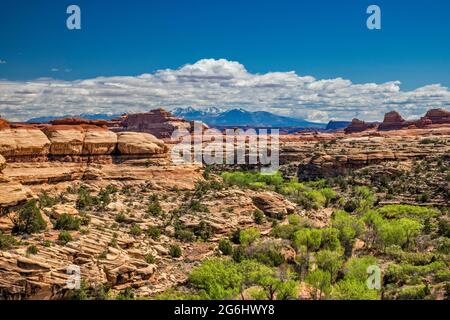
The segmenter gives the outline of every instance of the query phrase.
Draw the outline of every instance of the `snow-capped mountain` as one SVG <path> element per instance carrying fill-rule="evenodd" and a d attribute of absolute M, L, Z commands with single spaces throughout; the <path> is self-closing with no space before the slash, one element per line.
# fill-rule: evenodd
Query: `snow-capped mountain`
<path fill-rule="evenodd" d="M 261 127 L 308 127 L 321 128 L 325 127 L 325 124 L 315 123 L 307 121 L 303 119 L 293 118 L 285 116 L 280 116 L 269 112 L 263 111 L 250 112 L 243 109 L 234 109 L 223 111 L 214 107 L 202 110 L 198 110 L 191 107 L 186 108 L 177 108 L 171 112 L 176 116 L 181 117 L 187 120 L 196 120 L 201 121 L 211 126 L 238 126 Z"/>

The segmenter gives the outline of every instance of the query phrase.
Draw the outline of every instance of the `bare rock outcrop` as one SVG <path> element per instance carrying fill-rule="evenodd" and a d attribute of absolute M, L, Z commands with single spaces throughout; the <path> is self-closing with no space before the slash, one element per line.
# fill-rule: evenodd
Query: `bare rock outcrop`
<path fill-rule="evenodd" d="M 117 135 L 113 132 L 106 129 L 98 128 L 87 128 L 85 131 L 85 137 L 83 145 L 82 155 L 109 155 L 115 150 L 117 142 Z"/>
<path fill-rule="evenodd" d="M 46 127 L 43 131 L 47 136 L 51 143 L 50 150 L 50 155 L 81 155 L 82 153 L 85 135 L 83 128 L 79 126 L 57 125 Z"/>
<path fill-rule="evenodd" d="M 392 111 L 385 114 L 384 121 L 380 124 L 379 129 L 380 130 L 399 130 L 406 127 L 414 123 L 404 120 L 402 117 L 397 111 Z"/>
<path fill-rule="evenodd" d="M 450 124 L 450 112 L 446 110 L 442 109 L 430 109 L 422 119 L 428 119 L 431 123 L 432 124 Z"/>
<path fill-rule="evenodd" d="M 45 134 L 41 130 L 34 128 L 14 128 L 12 129 L 6 128 L 1 130 L 0 131 L 0 153 L 7 159 L 15 159 L 21 157 L 40 157 L 45 158 L 49 153 L 51 143 Z"/>
<path fill-rule="evenodd" d="M 358 119 L 354 118 L 349 125 L 345 128 L 344 132 L 347 134 L 355 133 L 357 132 L 361 132 L 375 127 L 375 125 L 373 124 L 367 123 Z"/>
<path fill-rule="evenodd" d="M 139 113 L 126 115 L 122 119 L 122 126 L 118 128 L 111 128 L 115 131 L 129 131 L 150 133 L 151 134 L 158 138 L 169 139 L 174 131 L 178 129 L 183 129 L 190 130 L 191 124 L 185 120 L 174 116 L 169 112 L 168 112 L 163 109 L 157 109 L 144 113 Z"/>
<path fill-rule="evenodd" d="M 272 218 L 279 218 L 295 212 L 295 205 L 286 200 L 278 194 L 271 192 L 262 192 L 256 194 L 252 196 L 252 200 L 255 206 L 262 211 L 268 216 Z"/>
<path fill-rule="evenodd" d="M 121 154 L 130 155 L 155 154 L 159 154 L 167 152 L 167 147 L 163 141 L 150 134 L 145 133 L 131 132 L 121 132 L 117 134 L 118 138 L 118 150 Z"/>

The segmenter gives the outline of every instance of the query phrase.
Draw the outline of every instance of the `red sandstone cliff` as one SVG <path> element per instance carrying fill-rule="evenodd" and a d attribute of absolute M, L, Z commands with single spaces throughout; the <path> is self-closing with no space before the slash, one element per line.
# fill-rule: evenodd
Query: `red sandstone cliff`
<path fill-rule="evenodd" d="M 156 137 L 159 138 L 169 139 L 174 131 L 178 129 L 182 129 L 191 130 L 191 125 L 188 121 L 174 116 L 169 112 L 168 112 L 163 109 L 157 109 L 144 113 L 140 113 L 125 115 L 121 117 L 121 126 L 117 126 L 117 121 L 113 122 L 111 129 L 117 132 L 121 131 L 140 132 L 150 133 Z"/>
<path fill-rule="evenodd" d="M 413 120 L 409 121 L 404 119 L 397 111 L 393 111 L 386 113 L 383 122 L 377 126 L 377 124 L 373 123 L 371 124 L 357 119 L 353 119 L 351 124 L 345 129 L 345 133 L 348 134 L 366 131 L 366 130 L 375 128 L 379 131 L 384 131 L 408 129 L 427 128 L 431 128 L 435 125 L 450 125 L 450 112 L 443 109 L 431 109 L 423 117 L 418 120 Z"/>

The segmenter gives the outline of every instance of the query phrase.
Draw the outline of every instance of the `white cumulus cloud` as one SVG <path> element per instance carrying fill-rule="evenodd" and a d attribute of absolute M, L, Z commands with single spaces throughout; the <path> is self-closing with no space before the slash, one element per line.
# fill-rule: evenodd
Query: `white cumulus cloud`
<path fill-rule="evenodd" d="M 255 74 L 248 72 L 242 64 L 224 59 L 203 59 L 193 64 L 189 64 L 176 69 L 159 70 L 153 73 L 133 76 L 99 77 L 85 80 L 67 81 L 46 78 L 29 81 L 16 81 L 0 80 L 0 114 L 5 118 L 15 121 L 20 121 L 39 116 L 90 113 L 116 113 L 145 111 L 159 107 L 164 107 L 170 110 L 179 107 L 192 107 L 200 109 L 209 107 L 228 108 L 243 108 L 250 111 L 263 110 L 285 115 L 300 117 L 313 121 L 346 120 L 356 117 L 370 121 L 382 119 L 384 113 L 391 110 L 397 110 L 406 118 L 421 117 L 429 108 L 450 108 L 450 90 L 439 84 L 432 84 L 410 91 L 401 91 L 399 80 L 379 84 L 373 83 L 355 84 L 350 80 L 341 78 L 329 79 L 319 79 L 306 75 L 298 75 L 294 72 L 271 72 L 263 74 Z"/>

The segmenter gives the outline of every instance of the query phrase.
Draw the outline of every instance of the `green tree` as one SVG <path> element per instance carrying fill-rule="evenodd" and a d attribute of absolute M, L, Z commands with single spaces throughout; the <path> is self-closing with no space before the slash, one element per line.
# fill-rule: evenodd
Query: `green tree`
<path fill-rule="evenodd" d="M 339 300 L 376 300 L 380 299 L 380 295 L 378 291 L 373 289 L 368 288 L 365 282 L 354 279 L 345 279 L 338 282 L 333 288 L 331 294 L 332 299 Z"/>
<path fill-rule="evenodd" d="M 242 230 L 239 235 L 239 238 L 240 244 L 244 245 L 248 245 L 252 243 L 257 240 L 260 236 L 260 232 L 256 229 L 254 228 L 250 228 L 246 230 Z"/>
<path fill-rule="evenodd" d="M 362 282 L 366 281 L 368 277 L 367 271 L 369 266 L 374 265 L 378 265 L 378 261 L 376 257 L 370 256 L 364 256 L 360 257 L 353 257 L 348 260 L 345 265 L 345 279 L 355 279 Z"/>
<path fill-rule="evenodd" d="M 311 293 L 311 298 L 315 300 L 320 300 L 325 297 L 327 297 L 330 291 L 331 287 L 331 276 L 329 272 L 317 269 L 307 274 L 305 281 L 315 289 Z"/>
<path fill-rule="evenodd" d="M 196 289 L 200 291 L 200 295 L 206 299 L 219 300 L 231 299 L 238 295 L 241 292 L 243 280 L 243 274 L 238 270 L 238 265 L 230 260 L 214 259 L 208 259 L 192 271 L 189 277 L 189 281 Z"/>
<path fill-rule="evenodd" d="M 337 277 L 339 271 L 343 263 L 343 261 L 341 253 L 334 251 L 326 250 L 322 250 L 316 253 L 316 258 L 317 264 L 319 268 L 329 273 L 331 277 L 331 282 L 334 283 Z"/>
<path fill-rule="evenodd" d="M 352 249 L 356 238 L 362 235 L 365 229 L 365 226 L 363 221 L 356 217 L 351 215 L 344 211 L 339 210 L 334 213 L 334 215 L 332 223 L 333 227 L 339 230 L 339 239 L 343 246 L 344 246 L 346 255 L 349 256 L 351 255 Z"/>
<path fill-rule="evenodd" d="M 47 226 L 43 218 L 37 205 L 37 200 L 33 199 L 29 201 L 19 210 L 18 215 L 13 221 L 14 226 L 12 231 L 15 233 L 25 233 L 30 234 L 39 232 L 45 230 Z"/>

